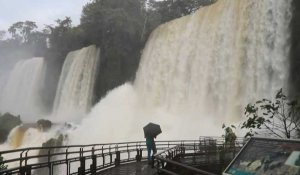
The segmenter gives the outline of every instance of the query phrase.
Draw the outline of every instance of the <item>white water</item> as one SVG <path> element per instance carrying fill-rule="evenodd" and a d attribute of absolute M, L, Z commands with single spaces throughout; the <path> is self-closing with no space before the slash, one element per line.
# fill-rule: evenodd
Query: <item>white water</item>
<path fill-rule="evenodd" d="M 208 131 L 209 129 L 214 128 L 214 122 L 212 118 L 203 118 L 201 123 L 192 122 L 196 120 L 196 118 L 190 118 L 182 117 L 182 114 L 172 114 L 162 108 L 158 107 L 155 108 L 143 105 L 143 100 L 139 98 L 134 86 L 127 83 L 117 88 L 112 91 L 92 109 L 88 116 L 83 120 L 76 130 L 70 133 L 70 140 L 69 144 L 103 143 L 112 142 L 132 141 L 143 140 L 144 135 L 142 128 L 151 121 L 151 122 L 158 123 L 161 125 L 163 132 L 158 139 L 163 140 L 169 140 L 181 138 L 182 139 L 196 139 L 200 135 L 208 135 L 203 131 Z M 211 131 L 211 135 L 221 134 L 218 131 Z"/>
<path fill-rule="evenodd" d="M 142 59 L 135 84 L 139 92 L 147 103 L 163 107 L 176 113 L 180 109 L 186 111 L 198 111 L 199 117 L 213 116 L 217 119 L 223 121 L 230 121 L 240 119 L 245 105 L 250 102 L 259 98 L 270 98 L 278 90 L 287 85 L 288 75 L 289 39 L 290 5 L 291 1 L 283 0 L 221 0 L 211 6 L 201 9 L 193 15 L 162 25 L 153 32 L 143 53 Z"/>
<path fill-rule="evenodd" d="M 97 67 L 99 59 L 100 50 L 96 48 L 93 44 L 92 46 L 86 47 L 79 50 L 73 51 L 68 54 L 64 63 L 57 90 L 54 104 L 54 108 L 53 113 L 56 118 L 53 120 L 60 121 L 76 121 L 80 120 L 82 116 L 86 115 L 86 112 L 90 110 L 92 102 L 94 87 L 95 80 L 97 72 Z"/>
<path fill-rule="evenodd" d="M 81 125 L 71 136 L 71 143 L 117 142 L 131 140 L 143 140 L 143 134 L 142 127 L 149 122 L 160 123 L 163 132 L 158 139 L 194 139 L 201 135 L 222 135 L 221 124 L 235 122 L 241 120 L 244 107 L 249 102 L 262 98 L 271 98 L 278 89 L 287 87 L 288 73 L 289 42 L 290 32 L 288 28 L 291 18 L 291 0 L 220 0 L 213 5 L 202 8 L 192 15 L 181 18 L 159 26 L 151 35 L 143 52 L 140 65 L 134 85 L 126 84 L 113 90 L 93 108 L 90 114 L 83 120 Z"/>
<path fill-rule="evenodd" d="M 17 62 L 15 66 L 11 72 L 6 83 L 3 87 L 3 89 L 0 93 L 0 110 L 2 113 L 9 112 L 15 115 L 21 115 L 21 119 L 24 121 L 34 121 L 40 117 L 43 113 L 43 109 L 41 103 L 41 97 L 40 91 L 44 84 L 45 78 L 45 69 L 44 58 L 37 57 Z"/>
<path fill-rule="evenodd" d="M 42 144 L 52 138 L 56 138 L 61 134 L 66 134 L 75 128 L 74 127 L 68 128 L 65 122 L 71 121 L 75 122 L 82 118 L 91 107 L 92 99 L 94 88 L 94 84 L 97 72 L 97 66 L 99 59 L 99 50 L 94 46 L 90 46 L 69 53 L 66 58 L 60 79 L 55 101 L 53 114 L 49 116 L 43 116 L 43 118 L 47 118 L 53 122 L 59 122 L 60 124 L 53 126 L 48 132 L 42 132 L 35 128 L 30 128 L 24 131 L 24 136 L 20 137 L 20 133 L 18 133 L 17 127 L 11 131 L 6 142 L 0 146 L 0 150 L 15 149 L 14 142 L 20 142 L 21 144 L 20 148 L 29 147 L 42 146 Z M 11 103 L 10 108 L 15 111 L 20 98 L 21 99 L 27 100 L 25 106 L 20 105 L 26 111 L 32 112 L 32 116 L 36 116 L 39 113 L 34 109 L 38 109 L 39 105 L 35 100 L 40 95 L 36 94 L 40 87 L 38 86 L 43 82 L 44 70 L 41 66 L 43 62 L 42 58 L 36 58 L 26 61 L 21 61 L 15 66 L 6 88 L 10 93 Z M 37 118 L 30 118 L 29 122 L 36 122 Z M 3 104 L 7 106 L 10 104 L 3 100 Z M 7 110 L 3 110 L 6 112 L 11 112 Z M 31 154 L 35 154 L 38 152 L 34 152 Z M 26 119 L 25 123 L 29 121 Z M 28 88 L 26 85 L 28 82 Z M 37 62 L 42 60 L 42 62 Z M 26 91 L 27 93 L 23 95 Z M 32 101 L 36 103 L 31 103 Z M 24 121 L 22 117 L 20 118 Z"/>
<path fill-rule="evenodd" d="M 18 126 L 13 129 L 10 133 L 6 142 L 5 143 L 0 145 L 0 151 L 6 150 L 17 149 L 32 147 L 39 147 L 50 139 L 52 138 L 57 139 L 61 133 L 62 134 L 64 135 L 73 130 L 75 126 L 74 126 L 70 124 L 66 124 L 64 125 L 56 125 L 52 126 L 50 130 L 46 132 L 44 132 L 36 128 L 31 127 L 18 131 L 19 127 L 20 128 L 25 126 Z M 17 153 L 12 153 L 1 155 L 5 158 L 3 159 L 8 159 L 19 158 L 20 156 L 20 152 L 15 152 Z M 28 156 L 32 156 L 37 155 L 39 154 L 39 150 L 32 150 L 28 152 Z M 6 164 L 10 168 L 17 167 L 19 166 L 19 162 L 15 162 Z M 31 159 L 29 163 L 38 163 L 38 159 Z M 23 143 L 18 147 L 16 147 L 16 142 L 19 143 Z"/>

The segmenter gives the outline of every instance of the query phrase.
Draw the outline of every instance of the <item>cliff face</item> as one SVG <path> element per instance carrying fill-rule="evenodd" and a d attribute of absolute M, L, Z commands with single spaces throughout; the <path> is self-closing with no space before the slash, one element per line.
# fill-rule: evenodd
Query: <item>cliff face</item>
<path fill-rule="evenodd" d="M 0 144 L 5 142 L 11 130 L 15 127 L 21 124 L 22 122 L 20 118 L 20 116 L 14 116 L 8 113 L 6 113 L 2 115 L 0 113 Z"/>
<path fill-rule="evenodd" d="M 291 62 L 291 66 L 290 71 L 291 74 L 290 79 L 291 89 L 290 94 L 297 97 L 299 100 L 300 96 L 300 68 L 299 70 L 300 64 L 300 1 L 298 0 L 293 0 L 293 17 L 291 23 L 292 36 L 291 39 L 291 58 L 290 56 Z"/>

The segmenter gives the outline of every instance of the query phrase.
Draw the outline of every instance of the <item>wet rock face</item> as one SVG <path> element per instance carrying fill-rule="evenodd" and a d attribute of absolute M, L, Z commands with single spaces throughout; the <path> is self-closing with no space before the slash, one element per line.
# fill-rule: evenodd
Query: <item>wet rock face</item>
<path fill-rule="evenodd" d="M 20 116 L 15 116 L 8 113 L 6 113 L 2 115 L 0 113 L 0 143 L 1 143 L 5 142 L 11 130 L 15 127 L 21 124 L 22 124 L 22 122 L 20 118 Z"/>
<path fill-rule="evenodd" d="M 40 119 L 42 120 L 38 120 L 37 123 L 38 128 L 42 131 L 46 131 L 50 129 L 52 125 L 52 122 L 48 120 Z"/>
<path fill-rule="evenodd" d="M 47 141 L 41 145 L 43 146 L 41 147 L 53 147 L 62 146 L 63 144 L 64 137 L 61 133 L 57 138 L 52 138 Z"/>
<path fill-rule="evenodd" d="M 299 70 L 300 64 L 300 1 L 298 0 L 293 0 L 293 17 L 291 23 L 291 28 L 292 32 L 291 41 L 291 66 L 290 70 L 291 70 L 290 80 L 291 84 L 291 94 L 297 96 L 299 100 L 300 96 L 300 68 Z"/>
<path fill-rule="evenodd" d="M 42 147 L 55 147 L 62 146 L 63 144 L 63 140 L 67 137 L 61 134 L 58 137 L 49 139 L 49 140 L 42 144 Z M 57 153 L 61 150 L 58 148 L 52 148 L 54 149 L 48 148 L 50 149 L 42 149 L 39 151 L 39 155 L 47 155 L 49 153 L 54 154 L 52 153 Z M 37 169 L 34 174 L 48 174 L 48 169 L 43 168 L 41 169 Z M 47 157 L 40 157 L 38 161 L 40 163 L 47 163 L 48 159 Z M 55 169 L 54 172 L 54 174 L 58 174 L 62 172 L 56 172 L 60 170 L 59 169 Z M 58 157 L 52 157 L 52 160 L 56 159 Z"/>

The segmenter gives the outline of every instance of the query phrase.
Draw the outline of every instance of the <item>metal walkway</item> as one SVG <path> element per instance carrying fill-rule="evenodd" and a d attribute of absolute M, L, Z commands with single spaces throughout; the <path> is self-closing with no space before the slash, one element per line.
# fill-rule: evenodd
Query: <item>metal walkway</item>
<path fill-rule="evenodd" d="M 154 175 L 158 174 L 155 172 L 157 172 L 155 168 L 151 168 L 151 165 L 148 165 L 147 162 L 138 162 L 136 163 L 132 163 L 124 164 L 114 168 L 98 173 L 98 175 Z"/>
<path fill-rule="evenodd" d="M 11 175 L 29 175 L 33 174 L 54 175 L 59 171 L 67 175 L 82 175 L 89 174 L 94 175 L 98 174 L 111 175 L 156 175 L 157 171 L 168 174 L 192 174 L 211 175 L 213 174 L 202 170 L 202 167 L 195 167 L 194 165 L 206 163 L 211 164 L 218 162 L 223 163 L 225 158 L 229 155 L 232 159 L 236 153 L 236 149 L 241 147 L 243 143 L 237 140 L 232 149 L 228 149 L 223 140 L 219 138 L 200 138 L 197 140 L 155 141 L 158 152 L 152 159 L 153 165 L 148 165 L 146 160 L 147 150 L 145 141 L 100 144 L 82 145 L 70 145 L 54 147 L 33 147 L 20 149 L 0 151 L 0 155 L 5 159 L 0 161 L 0 163 L 8 167 L 6 169 L 0 170 L 0 174 Z M 200 156 L 198 159 L 196 155 Z M 189 157 L 191 154 L 191 160 Z M 151 168 L 153 166 L 156 168 Z"/>

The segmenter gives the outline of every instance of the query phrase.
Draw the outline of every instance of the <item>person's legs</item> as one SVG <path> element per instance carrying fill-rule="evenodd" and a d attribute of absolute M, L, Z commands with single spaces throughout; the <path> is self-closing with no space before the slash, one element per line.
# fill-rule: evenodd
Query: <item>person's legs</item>
<path fill-rule="evenodd" d="M 154 163 L 152 161 L 154 160 L 152 159 L 153 157 L 156 153 L 157 152 L 155 144 L 154 146 L 153 144 L 150 148 L 150 153 L 151 151 L 152 150 L 152 155 L 149 160 L 149 156 L 148 158 L 148 162 L 149 164 Z M 149 151 L 148 152 L 149 154 Z M 150 155 L 151 155 L 151 154 L 150 154 Z"/>
<path fill-rule="evenodd" d="M 151 147 L 147 146 L 148 155 L 147 159 L 148 157 L 148 162 L 152 161 L 151 160 Z"/>
<path fill-rule="evenodd" d="M 156 145 L 153 145 L 153 154 L 154 156 L 157 152 Z"/>

